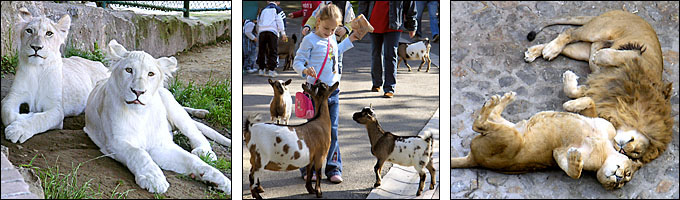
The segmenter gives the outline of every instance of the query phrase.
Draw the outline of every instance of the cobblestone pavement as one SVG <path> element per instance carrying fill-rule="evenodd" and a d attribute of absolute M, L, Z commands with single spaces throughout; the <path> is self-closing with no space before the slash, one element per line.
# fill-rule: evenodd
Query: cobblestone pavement
<path fill-rule="evenodd" d="M 451 156 L 456 157 L 468 155 L 470 140 L 477 134 L 470 129 L 475 113 L 491 95 L 512 91 L 518 92 L 516 101 L 510 104 L 502 115 L 511 122 L 523 120 L 540 111 L 550 110 L 563 111 L 561 104 L 569 100 L 562 91 L 561 74 L 567 70 L 572 70 L 580 77 L 585 77 L 590 71 L 586 62 L 577 61 L 561 56 L 549 62 L 539 58 L 532 63 L 525 63 L 522 56 L 526 48 L 539 43 L 547 43 L 570 26 L 554 26 L 546 29 L 531 43 L 525 37 L 536 24 L 549 19 L 568 16 L 595 16 L 611 10 L 625 8 L 629 11 L 634 11 L 654 27 L 662 46 L 665 70 L 663 79 L 673 82 L 672 115 L 677 121 L 673 129 L 673 139 L 663 155 L 639 170 L 631 181 L 621 189 L 609 191 L 600 186 L 593 173 L 586 173 L 578 180 L 572 179 L 559 169 L 516 175 L 507 175 L 483 169 L 451 169 L 451 198 L 673 198 L 678 199 L 678 174 L 679 150 L 677 117 L 678 113 L 678 2 L 468 2 L 451 2 L 451 42 L 452 72 L 451 93 L 451 125 Z M 583 83 L 586 78 L 580 78 L 578 82 Z"/>

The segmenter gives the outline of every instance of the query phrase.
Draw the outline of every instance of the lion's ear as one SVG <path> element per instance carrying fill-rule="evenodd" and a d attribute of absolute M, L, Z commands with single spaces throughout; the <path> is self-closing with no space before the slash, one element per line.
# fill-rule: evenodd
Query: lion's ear
<path fill-rule="evenodd" d="M 33 18 L 31 13 L 29 12 L 27 8 L 23 7 L 19 9 L 19 11 L 18 15 L 20 20 L 24 22 L 30 21 Z"/>
<path fill-rule="evenodd" d="M 64 41 L 61 43 L 65 42 L 66 38 L 67 38 L 71 23 L 71 19 L 69 15 L 67 14 L 66 14 L 57 22 L 56 27 Z"/>
<path fill-rule="evenodd" d="M 173 57 L 163 57 L 158 59 L 157 59 L 160 69 L 164 74 L 167 77 L 171 77 L 174 72 L 178 69 L 177 66 L 177 59 Z"/>
<path fill-rule="evenodd" d="M 121 59 L 127 55 L 128 51 L 114 39 L 115 40 L 111 40 L 108 45 L 108 54 L 109 60 L 114 62 Z"/>

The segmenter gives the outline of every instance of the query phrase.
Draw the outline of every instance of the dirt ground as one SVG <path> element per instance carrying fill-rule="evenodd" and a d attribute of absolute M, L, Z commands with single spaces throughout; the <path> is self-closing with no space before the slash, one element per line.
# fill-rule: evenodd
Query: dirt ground
<path fill-rule="evenodd" d="M 98 185 L 103 193 L 102 198 L 110 198 L 111 192 L 119 182 L 123 182 L 116 191 L 123 192 L 129 189 L 135 189 L 128 194 L 127 198 L 154 198 L 154 195 L 139 187 L 135 182 L 133 174 L 122 164 L 108 157 L 91 160 L 102 155 L 97 146 L 93 143 L 82 129 L 85 124 L 84 115 L 64 119 L 64 129 L 50 131 L 36 135 L 22 144 L 14 144 L 5 139 L 4 126 L 0 127 L 0 136 L 2 145 L 9 148 L 9 160 L 16 166 L 29 163 L 34 156 L 38 155 L 32 165 L 42 168 L 58 166 L 61 172 L 67 172 L 79 163 L 92 160 L 82 164 L 78 172 L 78 179 L 79 185 L 91 179 L 91 183 L 95 189 Z M 193 81 L 199 84 L 205 83 L 212 73 L 213 80 L 231 80 L 231 44 L 223 41 L 214 45 L 193 48 L 188 51 L 174 55 L 178 60 L 180 69 L 174 74 L 183 82 Z M 165 170 L 163 171 L 170 185 L 169 189 L 162 196 L 169 198 L 184 198 L 191 199 L 208 197 L 207 185 L 199 181 L 179 177 L 180 174 Z M 15 76 L 7 75 L 2 80 L 2 99 L 6 96 Z M 231 160 L 230 150 L 219 145 L 215 145 L 213 149 L 219 157 L 225 157 Z M 230 138 L 232 136 L 224 130 L 216 130 Z M 231 171 L 225 173 L 231 180 Z"/>

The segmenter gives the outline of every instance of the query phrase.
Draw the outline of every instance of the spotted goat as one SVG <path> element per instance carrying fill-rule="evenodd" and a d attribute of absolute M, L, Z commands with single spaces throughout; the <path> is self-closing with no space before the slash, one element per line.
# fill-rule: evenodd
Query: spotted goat
<path fill-rule="evenodd" d="M 288 86 L 291 83 L 292 79 L 289 79 L 285 82 L 281 80 L 273 81 L 272 79 L 268 79 L 269 84 L 271 85 L 274 91 L 274 95 L 270 103 L 270 110 L 271 120 L 278 124 L 288 124 L 291 114 L 293 111 L 293 103 L 291 95 Z"/>
<path fill-rule="evenodd" d="M 408 69 L 409 73 L 411 71 L 411 67 L 407 61 L 412 60 L 420 60 L 421 62 L 420 67 L 419 65 L 418 71 L 420 71 L 424 64 L 427 62 L 428 64 L 426 72 L 429 72 L 432 63 L 430 57 L 430 53 L 431 45 L 429 40 L 426 37 L 425 40 L 414 43 L 399 43 L 397 50 L 398 61 L 397 65 L 398 67 L 403 60 Z"/>
<path fill-rule="evenodd" d="M 311 170 L 314 169 L 316 174 L 321 174 L 321 169 L 325 164 L 331 140 L 331 124 L 327 98 L 338 88 L 339 83 L 335 83 L 333 86 L 329 87 L 324 83 L 319 83 L 312 85 L 308 83 L 303 83 L 302 87 L 304 91 L 310 94 L 315 106 L 315 116 L 305 123 L 298 125 L 285 125 L 266 123 L 259 123 L 260 120 L 258 115 L 250 116 L 246 119 L 243 132 L 246 145 L 251 155 L 250 160 L 251 168 L 249 176 L 250 188 L 252 196 L 257 199 L 261 199 L 260 193 L 264 192 L 260 182 L 262 175 L 264 169 L 275 171 L 288 171 L 306 167 L 307 174 L 311 174 Z M 311 182 L 311 176 L 307 176 L 305 187 L 310 194 L 315 194 L 319 198 L 323 196 L 320 187 L 320 179 L 316 179 L 316 187 L 312 189 Z"/>
<path fill-rule="evenodd" d="M 367 131 L 371 145 L 371 153 L 377 158 L 377 162 L 374 168 L 376 179 L 375 187 L 381 186 L 381 170 L 385 161 L 389 161 L 404 166 L 414 166 L 420 177 L 419 186 L 415 196 L 420 196 L 424 187 L 424 183 L 426 178 L 426 174 L 423 169 L 425 167 L 430 172 L 431 178 L 430 189 L 434 189 L 436 178 L 436 171 L 433 166 L 433 161 L 432 157 L 433 151 L 433 141 L 431 133 L 427 132 L 422 136 L 399 136 L 395 135 L 390 132 L 385 132 L 380 125 L 371 106 L 363 108 L 360 112 L 353 113 L 353 120 L 366 126 Z"/>

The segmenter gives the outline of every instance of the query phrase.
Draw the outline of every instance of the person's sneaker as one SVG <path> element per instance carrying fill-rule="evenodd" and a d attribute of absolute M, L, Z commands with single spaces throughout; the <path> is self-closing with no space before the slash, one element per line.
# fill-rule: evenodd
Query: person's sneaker
<path fill-rule="evenodd" d="M 265 74 L 264 69 L 260 69 L 259 71 L 258 69 L 258 75 L 260 76 L 264 76 Z"/>
<path fill-rule="evenodd" d="M 316 174 L 314 174 L 311 179 L 311 181 L 316 181 L 317 177 Z M 307 176 L 305 175 L 302 177 L 304 181 L 305 179 L 306 181 Z"/>
<path fill-rule="evenodd" d="M 438 42 L 439 36 L 439 34 L 435 35 L 434 34 L 432 42 Z"/>
<path fill-rule="evenodd" d="M 381 88 L 379 86 L 375 87 L 377 86 L 373 86 L 371 89 L 372 92 L 379 92 Z"/>
<path fill-rule="evenodd" d="M 343 180 L 340 175 L 334 175 L 329 178 L 330 182 L 335 183 L 333 184 L 338 184 L 342 182 Z"/>
<path fill-rule="evenodd" d="M 274 70 L 270 70 L 267 76 L 268 76 L 273 78 L 278 76 L 278 73 Z"/>
<path fill-rule="evenodd" d="M 386 92 L 383 97 L 388 98 L 393 98 L 393 93 L 391 92 Z"/>
<path fill-rule="evenodd" d="M 251 74 L 259 71 L 257 70 L 259 69 L 253 68 L 249 68 L 251 69 L 248 69 L 247 68 L 246 73 Z"/>

